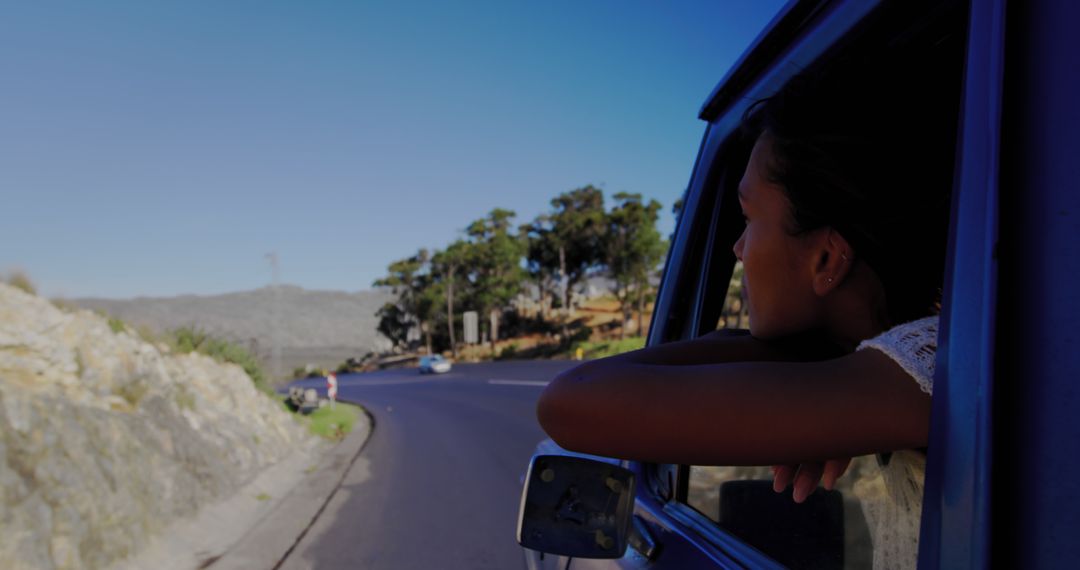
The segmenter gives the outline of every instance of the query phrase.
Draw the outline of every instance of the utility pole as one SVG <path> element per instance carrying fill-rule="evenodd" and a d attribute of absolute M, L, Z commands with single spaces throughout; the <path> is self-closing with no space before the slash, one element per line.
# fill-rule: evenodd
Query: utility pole
<path fill-rule="evenodd" d="M 272 274 L 272 292 L 273 298 L 271 316 L 272 321 L 271 326 L 272 347 L 271 351 L 271 371 L 272 377 L 271 384 L 281 379 L 281 341 L 280 337 L 281 299 L 279 260 L 275 251 L 265 255 L 270 262 Z"/>

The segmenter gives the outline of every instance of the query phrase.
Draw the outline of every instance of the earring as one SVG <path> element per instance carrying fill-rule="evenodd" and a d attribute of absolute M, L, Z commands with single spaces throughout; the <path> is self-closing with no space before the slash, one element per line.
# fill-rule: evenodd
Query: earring
<path fill-rule="evenodd" d="M 848 258 L 847 258 L 846 254 L 842 253 L 841 254 L 841 258 L 843 261 L 847 261 Z"/>
<path fill-rule="evenodd" d="M 833 282 L 833 278 L 832 277 L 828 277 L 830 278 L 827 278 L 827 283 L 831 284 Z"/>

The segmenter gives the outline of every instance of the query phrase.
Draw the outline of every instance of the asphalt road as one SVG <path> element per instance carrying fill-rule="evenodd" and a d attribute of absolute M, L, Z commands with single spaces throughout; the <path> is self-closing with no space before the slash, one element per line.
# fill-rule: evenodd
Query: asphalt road
<path fill-rule="evenodd" d="M 536 443 L 545 438 L 535 418 L 535 403 L 545 383 L 573 362 L 558 361 L 457 364 L 451 373 L 436 376 L 420 375 L 414 370 L 394 370 L 358 375 L 339 375 L 339 399 L 361 404 L 374 416 L 374 432 L 335 496 L 281 568 L 286 569 L 366 569 L 370 570 L 447 569 L 523 569 L 523 554 L 515 539 L 521 479 Z"/>

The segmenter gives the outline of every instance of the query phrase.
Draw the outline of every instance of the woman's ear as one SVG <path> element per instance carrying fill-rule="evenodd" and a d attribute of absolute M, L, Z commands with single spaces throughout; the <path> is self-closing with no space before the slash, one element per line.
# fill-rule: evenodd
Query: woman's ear
<path fill-rule="evenodd" d="M 816 294 L 823 297 L 840 285 L 850 272 L 853 260 L 853 251 L 846 239 L 834 229 L 828 227 L 823 229 L 823 234 L 817 246 L 813 278 L 813 287 Z"/>

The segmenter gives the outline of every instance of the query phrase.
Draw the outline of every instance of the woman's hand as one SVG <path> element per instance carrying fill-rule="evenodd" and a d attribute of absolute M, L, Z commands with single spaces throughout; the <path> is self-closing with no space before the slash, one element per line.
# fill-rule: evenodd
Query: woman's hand
<path fill-rule="evenodd" d="M 785 490 L 789 484 L 794 484 L 793 495 L 795 503 L 802 503 L 817 487 L 820 481 L 827 490 L 833 490 L 837 479 L 846 471 L 851 462 L 851 458 L 829 460 L 823 463 L 805 463 L 798 465 L 774 465 L 772 469 L 774 477 L 774 491 L 781 492 Z"/>

